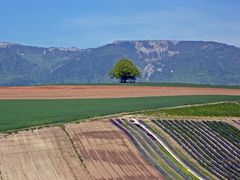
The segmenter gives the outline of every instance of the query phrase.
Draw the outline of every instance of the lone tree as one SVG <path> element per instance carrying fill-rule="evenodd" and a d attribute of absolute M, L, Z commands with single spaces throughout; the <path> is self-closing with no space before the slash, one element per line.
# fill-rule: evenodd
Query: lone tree
<path fill-rule="evenodd" d="M 141 74 L 137 67 L 129 60 L 127 59 L 120 59 L 110 71 L 109 74 L 111 78 L 115 78 L 120 79 L 121 83 L 126 83 L 129 79 L 130 81 L 135 83 L 136 78 L 141 76 Z"/>

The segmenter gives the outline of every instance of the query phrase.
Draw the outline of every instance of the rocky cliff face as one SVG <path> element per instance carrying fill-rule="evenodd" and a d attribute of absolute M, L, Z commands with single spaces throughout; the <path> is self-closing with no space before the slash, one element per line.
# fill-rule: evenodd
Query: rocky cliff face
<path fill-rule="evenodd" d="M 136 44 L 135 45 L 136 50 L 140 58 L 144 60 L 146 62 L 151 62 L 158 61 L 166 57 L 170 57 L 180 53 L 178 52 L 180 51 L 174 50 L 171 47 L 176 45 L 179 42 L 175 41 L 136 41 L 132 43 Z"/>
<path fill-rule="evenodd" d="M 0 42 L 0 85 L 8 85 L 48 83 L 89 83 L 110 82 L 108 75 L 109 69 L 115 64 L 117 60 L 124 57 L 132 59 L 141 71 L 142 75 L 140 81 L 191 83 L 223 84 L 240 85 L 240 49 L 236 47 L 216 42 L 190 41 L 172 41 L 151 40 L 147 41 L 118 41 L 96 48 L 89 49 L 67 48 L 48 48 L 25 46 L 17 44 L 4 42 Z"/>
<path fill-rule="evenodd" d="M 165 41 L 159 40 L 161 41 L 154 40 L 150 40 L 152 41 L 131 41 L 131 43 L 133 43 L 138 55 L 139 55 L 139 58 L 145 62 L 148 63 L 143 69 L 142 72 L 142 77 L 147 81 L 149 81 L 151 79 L 152 73 L 153 75 L 155 71 L 161 72 L 164 66 L 163 64 L 161 67 L 156 67 L 156 65 L 154 65 L 154 62 L 158 62 L 165 58 L 174 56 L 180 53 L 179 51 L 174 48 L 179 42 L 180 41 Z"/>

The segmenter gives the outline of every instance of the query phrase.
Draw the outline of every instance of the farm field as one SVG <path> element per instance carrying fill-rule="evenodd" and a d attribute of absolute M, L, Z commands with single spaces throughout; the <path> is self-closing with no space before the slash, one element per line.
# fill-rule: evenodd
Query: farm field
<path fill-rule="evenodd" d="M 156 110 L 151 110 L 143 112 L 141 113 L 147 116 L 157 116 L 161 115 L 180 116 L 191 116 L 189 117 L 196 116 L 205 116 L 224 117 L 240 117 L 240 102 L 227 102 L 225 103 L 209 104 L 205 105 L 201 105 L 185 107 L 179 107 L 166 109 Z"/>
<path fill-rule="evenodd" d="M 176 179 L 180 176 L 185 179 L 189 178 L 191 175 L 186 169 L 190 170 L 195 176 L 204 179 L 225 179 L 223 178 L 232 179 L 238 179 L 240 176 L 240 169 L 239 165 L 240 159 L 239 154 L 240 150 L 239 146 L 240 130 L 225 122 L 211 121 L 201 121 L 179 120 L 167 120 L 139 121 L 119 120 L 112 120 L 113 123 L 129 136 L 129 137 L 142 154 L 152 165 L 156 167 L 163 176 Z M 183 164 L 175 161 L 171 155 L 165 151 L 163 147 L 167 146 L 168 150 L 179 158 Z"/>
<path fill-rule="evenodd" d="M 90 179 L 89 175 L 88 175 L 83 166 L 79 160 L 70 142 L 68 137 L 61 128 L 57 127 L 50 128 L 45 128 L 37 130 L 31 131 L 22 131 L 0 138 L 0 179 L 3 180 L 30 179 L 71 179 L 73 180 L 77 178 L 86 179 Z"/>
<path fill-rule="evenodd" d="M 150 82 L 137 82 L 133 84 L 121 84 L 124 86 L 161 86 L 166 87 L 164 86 L 177 87 L 196 87 L 205 88 L 203 87 L 212 88 L 218 88 L 235 89 L 240 89 L 240 86 L 234 85 L 233 86 L 229 85 L 218 85 L 202 84 L 198 84 L 182 83 L 166 83 Z M 108 83 L 104 84 L 101 85 L 119 85 L 119 83 L 111 84 Z M 84 84 L 87 85 L 100 85 L 98 84 Z"/>
<path fill-rule="evenodd" d="M 136 97 L 163 96 L 169 96 L 192 95 L 240 95 L 240 89 L 219 88 L 207 87 L 188 87 L 166 86 L 127 86 L 95 85 L 66 85 L 68 86 L 60 85 L 56 86 L 50 85 L 52 86 L 33 86 L 11 87 L 0 87 L 0 99 L 82 99 L 105 98 L 113 98 Z"/>
<path fill-rule="evenodd" d="M 159 172 L 164 178 L 177 179 L 196 179 L 199 177 L 206 177 L 203 173 L 191 167 L 193 169 L 192 171 L 188 169 L 176 160 L 176 158 L 166 150 L 165 146 L 157 141 L 157 140 L 154 136 L 154 134 L 151 134 L 144 129 L 141 125 L 145 122 L 141 122 L 141 124 L 137 123 L 133 123 L 132 121 L 118 119 L 114 119 L 110 121 L 129 136 L 129 138 L 141 153 L 143 157 L 149 161 Z"/>
<path fill-rule="evenodd" d="M 181 121 L 161 120 L 152 122 L 169 134 L 172 138 L 176 140 L 178 144 L 206 169 L 220 179 L 225 178 L 230 179 L 234 178 L 239 179 L 240 177 L 240 169 L 239 165 L 240 159 L 239 153 L 240 151 L 239 147 L 240 131 L 239 129 L 235 128 L 224 122 L 210 121 Z M 228 131 L 228 135 L 224 134 Z"/>
<path fill-rule="evenodd" d="M 128 139 L 126 135 L 108 121 L 103 121 L 99 122 L 88 122 L 77 124 L 69 124 L 64 127 L 55 127 L 38 129 L 31 131 L 21 131 L 5 136 L 0 137 L 0 180 L 31 179 L 85 179 L 132 179 L 162 179 L 162 176 L 144 159 L 142 157 L 134 146 Z"/>
<path fill-rule="evenodd" d="M 115 118 L 124 116 L 128 117 L 142 114 L 156 117 L 160 114 L 190 116 L 198 115 L 239 117 L 240 89 L 232 89 L 201 87 L 195 88 L 191 87 L 139 86 L 74 86 L 63 86 L 1 87 L 0 92 L 0 116 L 0 179 L 45 179 L 49 178 L 54 179 L 188 179 L 215 179 L 239 177 L 239 145 L 239 133 L 240 121 L 230 120 L 225 122 L 195 121 L 170 121 L 166 120 L 146 121 L 138 121 L 138 125 L 129 120 L 123 120 Z M 178 130 L 174 129 L 170 126 L 162 126 L 156 123 L 174 123 Z M 173 108 L 172 107 L 178 106 L 195 105 L 199 106 Z M 198 105 L 208 103 L 215 103 L 217 102 L 226 102 L 220 104 Z M 99 121 L 81 122 L 91 118 Z M 195 150 L 199 150 L 199 154 L 194 154 Z M 74 121 L 76 124 L 65 124 Z M 204 128 L 209 129 L 204 134 Z M 171 136 L 178 132 L 178 136 Z M 216 157 L 223 158 L 218 161 Z M 172 108 L 170 109 L 160 109 L 158 108 Z M 43 127 L 48 125 L 51 127 Z M 111 115 L 106 117 L 101 116 Z"/>
<path fill-rule="evenodd" d="M 80 123 L 76 125 L 74 124 L 66 125 L 66 130 L 69 134 L 74 144 L 81 155 L 86 166 L 90 173 L 94 179 L 117 179 L 121 178 L 128 179 L 163 179 L 158 172 L 153 168 L 150 165 L 147 161 L 143 160 L 138 152 L 135 148 L 129 141 L 126 136 L 124 136 L 120 130 L 114 126 L 108 121 L 103 122 L 86 122 Z"/>
<path fill-rule="evenodd" d="M 240 146 L 239 142 L 240 130 L 224 122 L 212 121 L 168 120 L 137 121 L 153 133 L 153 136 L 140 126 L 133 123 L 129 120 L 114 119 L 113 121 L 105 120 L 90 122 L 83 122 L 75 124 L 22 131 L 15 133 L 7 134 L 0 136 L 0 175 L 1 179 L 46 179 L 50 177 L 54 179 L 151 179 L 196 179 L 199 177 L 206 179 L 239 178 Z M 155 138 L 157 137 L 165 144 L 160 144 Z M 165 146 L 167 146 L 170 150 L 177 158 L 172 155 Z"/>
<path fill-rule="evenodd" d="M 28 128 L 32 126 L 36 126 L 57 123 L 63 123 L 77 120 L 81 121 L 88 118 L 92 118 L 101 116 L 127 112 L 137 111 L 151 109 L 169 107 L 185 105 L 217 102 L 224 101 L 240 101 L 240 96 L 226 96 L 222 95 L 220 96 L 200 95 L 198 96 L 187 96 L 155 97 L 126 98 L 102 99 L 73 99 L 69 100 L 65 99 L 60 100 L 0 100 L 0 131 L 12 131 L 18 129 L 24 128 Z"/>

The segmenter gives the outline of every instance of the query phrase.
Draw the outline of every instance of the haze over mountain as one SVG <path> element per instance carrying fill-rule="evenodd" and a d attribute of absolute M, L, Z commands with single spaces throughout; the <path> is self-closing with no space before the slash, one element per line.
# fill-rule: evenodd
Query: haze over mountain
<path fill-rule="evenodd" d="M 142 73 L 142 77 L 138 81 L 177 83 L 196 83 L 211 84 L 234 85 L 240 85 L 240 48 L 217 42 L 193 41 L 176 41 L 154 40 L 144 40 L 142 41 L 118 41 L 96 48 L 83 49 L 73 48 L 60 48 L 52 47 L 48 48 L 28 46 L 12 43 L 4 42 L 0 42 L 0 85 L 19 85 L 67 83 L 103 83 L 112 81 L 108 76 L 109 69 L 121 58 L 129 58 L 135 63 Z"/>

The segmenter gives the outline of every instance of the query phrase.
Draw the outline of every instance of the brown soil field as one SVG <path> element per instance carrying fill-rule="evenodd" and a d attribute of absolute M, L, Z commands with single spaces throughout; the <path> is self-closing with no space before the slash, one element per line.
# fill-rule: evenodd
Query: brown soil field
<path fill-rule="evenodd" d="M 0 138 L 0 179 L 3 180 L 41 180 L 46 179 L 57 180 L 64 179 L 68 180 L 81 179 L 90 179 L 90 178 L 78 158 L 66 133 L 60 128 L 56 127 L 46 128 L 38 130 L 30 131 L 23 131 L 9 135 L 5 137 Z"/>
<path fill-rule="evenodd" d="M 189 87 L 179 87 L 157 86 L 114 86 L 94 85 L 90 86 L 84 85 L 58 85 L 54 86 L 33 86 L 11 87 L 0 87 L 0 99 L 77 99 L 100 98 L 112 98 L 135 97 L 160 96 L 165 96 L 188 95 L 240 95 L 240 89 L 211 88 Z"/>
<path fill-rule="evenodd" d="M 108 121 L 103 121 L 101 122 L 85 122 L 78 124 L 72 124 L 66 125 L 66 130 L 69 134 L 75 146 L 81 155 L 83 159 L 87 169 L 94 179 L 137 179 L 135 180 L 144 179 L 162 179 L 161 175 L 147 162 L 143 160 L 140 154 L 132 143 L 128 139 L 118 128 L 114 126 Z"/>
<path fill-rule="evenodd" d="M 83 179 L 81 180 L 96 179 L 102 180 L 105 179 L 137 179 L 162 179 L 161 175 L 144 159 L 132 143 L 128 139 L 124 133 L 108 121 L 103 121 L 99 122 L 85 122 L 78 124 L 67 124 L 64 129 L 60 127 L 53 127 L 31 130 L 20 131 L 16 133 L 8 134 L 2 134 L 0 137 L 0 180 L 40 180 L 44 179 L 59 180 Z"/>

